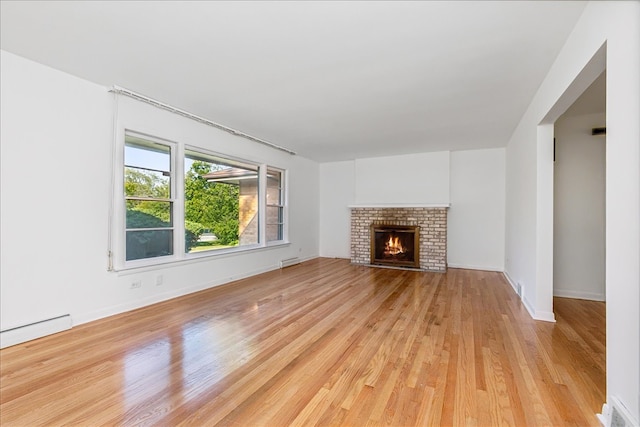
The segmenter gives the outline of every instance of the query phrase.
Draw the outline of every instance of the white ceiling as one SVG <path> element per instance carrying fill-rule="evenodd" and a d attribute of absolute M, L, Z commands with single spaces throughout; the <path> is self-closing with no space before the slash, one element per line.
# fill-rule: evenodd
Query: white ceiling
<path fill-rule="evenodd" d="M 536 1 L 423 1 L 227 2 L 115 1 L 25 2 L 1 1 L 0 42 L 3 49 L 105 86 L 118 85 L 285 147 L 320 162 L 430 151 L 472 149 L 504 146 L 584 8 L 586 2 Z"/>

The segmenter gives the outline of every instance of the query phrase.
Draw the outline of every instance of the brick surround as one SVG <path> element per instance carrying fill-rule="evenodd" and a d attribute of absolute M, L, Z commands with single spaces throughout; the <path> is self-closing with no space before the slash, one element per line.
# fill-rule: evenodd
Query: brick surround
<path fill-rule="evenodd" d="M 386 207 L 382 208 L 376 207 L 351 207 L 351 262 L 355 264 L 370 265 L 370 224 L 420 225 L 420 269 L 431 271 L 445 272 L 447 268 L 447 207 Z"/>

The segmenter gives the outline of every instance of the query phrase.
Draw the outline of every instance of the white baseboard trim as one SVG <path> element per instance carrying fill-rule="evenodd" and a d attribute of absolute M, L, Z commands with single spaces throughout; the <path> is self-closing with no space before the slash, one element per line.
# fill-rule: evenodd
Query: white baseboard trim
<path fill-rule="evenodd" d="M 345 255 L 341 253 L 325 253 L 318 256 L 321 258 L 325 258 L 344 259 L 350 259 L 350 255 Z"/>
<path fill-rule="evenodd" d="M 523 293 L 520 297 L 521 301 L 531 317 L 536 320 L 551 322 L 555 323 L 556 321 L 555 316 L 553 312 L 539 311 L 536 310 Z M 510 284 L 516 294 L 518 294 L 518 287 L 513 279 L 509 276 L 506 271 L 502 273 L 509 284 Z"/>
<path fill-rule="evenodd" d="M 158 294 L 139 300 L 134 301 L 130 303 L 121 304 L 109 307 L 93 312 L 74 316 L 76 326 L 77 325 L 83 324 L 147 306 L 172 299 L 218 286 L 234 281 L 239 280 L 255 275 L 264 273 L 275 270 L 280 269 L 280 263 L 249 272 L 191 286 L 184 288 L 177 289 L 167 292 Z"/>
<path fill-rule="evenodd" d="M 533 319 L 543 321 L 555 323 L 556 321 L 554 313 L 550 312 L 535 310 L 529 301 L 523 295 L 522 301 L 525 307 Z"/>
<path fill-rule="evenodd" d="M 446 263 L 449 268 L 454 268 L 485 271 L 500 272 L 504 272 L 504 269 L 501 267 L 481 266 L 465 264 L 450 263 Z"/>
<path fill-rule="evenodd" d="M 533 315 L 534 320 L 536 320 L 554 323 L 556 322 L 555 315 L 553 312 L 540 311 L 536 311 L 534 317 Z"/>
<path fill-rule="evenodd" d="M 503 275 L 507 281 L 511 286 L 516 294 L 518 294 L 518 289 L 515 283 L 515 281 L 513 281 L 506 271 L 503 271 Z"/>
<path fill-rule="evenodd" d="M 531 304 L 525 296 L 523 295 L 521 298 L 521 300 L 523 304 L 529 313 L 532 318 L 535 319 L 535 310 Z"/>
<path fill-rule="evenodd" d="M 605 300 L 605 295 L 601 293 L 585 292 L 566 289 L 554 289 L 554 297 L 560 297 L 577 299 L 597 301 L 604 302 Z"/>
<path fill-rule="evenodd" d="M 159 294 L 140 300 L 129 303 L 121 304 L 109 307 L 89 313 L 74 315 L 74 324 L 79 325 L 140 308 L 186 295 L 204 290 L 260 274 L 281 269 L 280 262 L 277 262 L 277 264 L 227 277 L 184 288 L 182 288 Z M 300 258 L 301 263 L 318 257 L 314 255 L 309 257 Z"/>
<path fill-rule="evenodd" d="M 30 324 L 9 329 L 0 332 L 0 348 L 4 348 L 29 341 L 66 330 L 71 329 L 72 325 L 71 315 L 64 315 L 36 322 Z"/>
<path fill-rule="evenodd" d="M 251 271 L 188 287 L 173 290 L 163 293 L 156 294 L 149 297 L 122 304 L 115 305 L 91 312 L 78 314 L 73 316 L 73 322 L 69 314 L 58 317 L 0 331 L 0 349 L 66 330 L 71 329 L 72 325 L 78 325 L 87 323 L 175 298 L 260 274 L 282 268 L 279 261 L 277 264 L 271 265 Z M 300 262 L 308 261 L 319 257 L 316 254 L 308 257 L 300 258 Z"/>

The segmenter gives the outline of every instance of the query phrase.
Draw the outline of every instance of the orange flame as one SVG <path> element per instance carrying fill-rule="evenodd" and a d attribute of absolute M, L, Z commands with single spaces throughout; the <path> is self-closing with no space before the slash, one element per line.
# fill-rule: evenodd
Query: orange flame
<path fill-rule="evenodd" d="M 403 253 L 404 253 L 405 250 L 402 245 L 399 238 L 390 236 L 389 240 L 385 245 L 385 252 L 387 252 L 391 255 L 397 255 Z"/>

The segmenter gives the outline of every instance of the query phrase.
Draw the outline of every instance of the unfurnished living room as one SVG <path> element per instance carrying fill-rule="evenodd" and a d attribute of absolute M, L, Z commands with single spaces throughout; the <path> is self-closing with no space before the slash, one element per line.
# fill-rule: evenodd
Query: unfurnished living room
<path fill-rule="evenodd" d="M 640 417 L 640 1 L 14 1 L 0 0 L 0 224 L 0 425 L 5 426 L 380 426 L 639 426 Z"/>

